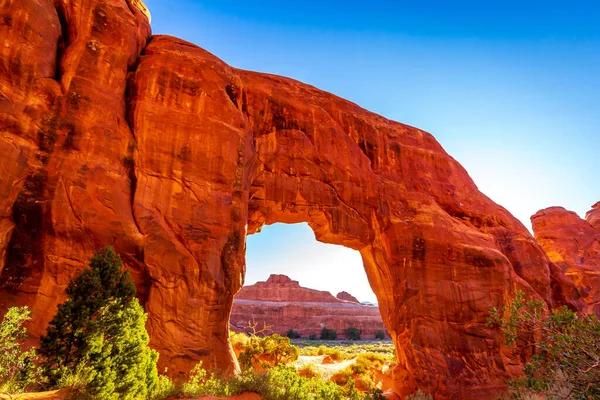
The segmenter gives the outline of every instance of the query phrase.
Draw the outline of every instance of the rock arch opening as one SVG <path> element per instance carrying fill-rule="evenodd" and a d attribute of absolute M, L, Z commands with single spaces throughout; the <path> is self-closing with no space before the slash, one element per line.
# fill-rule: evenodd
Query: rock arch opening
<path fill-rule="evenodd" d="M 247 237 L 245 285 L 235 297 L 230 322 L 231 330 L 244 330 L 251 320 L 260 326 L 269 325 L 273 333 L 284 335 L 291 330 L 303 337 L 319 336 L 323 327 L 336 331 L 338 338 L 346 338 L 345 330 L 352 327 L 359 330 L 362 339 L 375 339 L 378 332 L 385 337 L 390 338 L 377 307 L 377 299 L 368 281 L 359 252 L 345 247 L 318 242 L 307 223 L 292 224 L 275 224 L 263 227 L 261 231 Z"/>

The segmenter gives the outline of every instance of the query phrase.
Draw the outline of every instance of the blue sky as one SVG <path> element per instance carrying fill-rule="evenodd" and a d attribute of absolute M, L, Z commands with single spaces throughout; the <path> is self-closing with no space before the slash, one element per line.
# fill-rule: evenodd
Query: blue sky
<path fill-rule="evenodd" d="M 145 0 L 152 14 L 154 34 L 171 34 L 200 45 L 233 66 L 292 77 L 348 99 L 383 116 L 427 130 L 467 169 L 481 191 L 509 210 L 529 227 L 529 217 L 539 209 L 559 204 L 582 215 L 600 198 L 600 22 L 600 2 L 584 1 L 421 1 L 308 1 L 296 2 L 213 0 L 205 1 Z M 248 283 L 266 279 L 269 273 L 286 273 L 306 286 L 335 291 L 343 286 L 362 300 L 372 300 L 357 251 L 316 243 L 308 227 L 275 225 L 248 239 Z M 338 272 L 323 280 L 323 270 Z M 328 265 L 316 265 L 320 256 Z"/>

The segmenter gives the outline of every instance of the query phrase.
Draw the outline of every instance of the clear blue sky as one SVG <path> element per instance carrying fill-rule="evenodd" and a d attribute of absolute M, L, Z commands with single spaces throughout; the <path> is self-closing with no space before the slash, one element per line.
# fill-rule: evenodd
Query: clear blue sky
<path fill-rule="evenodd" d="M 213 0 L 207 1 L 145 0 L 152 14 L 153 33 L 177 36 L 200 45 L 235 67 L 289 76 L 336 94 L 384 116 L 430 131 L 451 155 L 465 167 L 481 190 L 529 226 L 529 217 L 539 209 L 558 204 L 583 215 L 600 197 L 600 2 L 594 1 L 366 1 L 251 1 Z M 316 243 L 310 229 L 302 225 L 288 227 L 276 225 L 248 239 L 248 283 L 265 279 L 270 272 L 286 273 L 304 285 L 335 291 L 342 285 L 362 300 L 371 300 L 357 252 Z M 337 278 L 322 279 L 323 265 L 314 266 L 319 255 L 330 261 L 329 270 L 337 270 Z M 355 277 L 357 284 L 351 279 L 339 282 L 341 276 Z M 311 265 L 301 266 L 297 260 L 303 258 Z"/>

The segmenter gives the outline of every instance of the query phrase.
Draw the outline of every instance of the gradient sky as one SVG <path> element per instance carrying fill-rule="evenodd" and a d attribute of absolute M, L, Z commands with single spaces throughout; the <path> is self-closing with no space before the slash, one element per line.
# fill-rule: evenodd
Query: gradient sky
<path fill-rule="evenodd" d="M 529 217 L 540 209 L 558 204 L 583 216 L 600 197 L 600 2 L 594 1 L 410 1 L 323 1 L 145 0 L 152 14 L 153 33 L 175 35 L 201 46 L 235 67 L 292 77 L 348 99 L 383 116 L 427 130 L 467 169 L 479 189 L 530 227 Z M 291 226 L 276 225 L 248 238 L 247 283 L 266 279 L 270 273 L 286 273 L 306 286 L 337 292 L 344 288 L 363 300 L 373 300 L 357 251 L 318 243 L 305 223 Z"/>

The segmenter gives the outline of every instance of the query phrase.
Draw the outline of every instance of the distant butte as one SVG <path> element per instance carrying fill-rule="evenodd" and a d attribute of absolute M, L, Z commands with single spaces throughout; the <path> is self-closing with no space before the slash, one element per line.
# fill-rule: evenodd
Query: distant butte
<path fill-rule="evenodd" d="M 271 327 L 273 332 L 285 335 L 291 328 L 305 338 L 312 334 L 319 336 L 323 327 L 335 330 L 339 338 L 345 338 L 344 329 L 351 327 L 357 328 L 361 333 L 361 339 L 375 339 L 376 331 L 382 331 L 389 338 L 377 307 L 360 304 L 354 297 L 345 292 L 343 296 L 354 300 L 335 298 L 330 292 L 311 289 L 302 287 L 295 281 L 284 275 L 271 275 L 266 282 L 257 282 L 256 284 L 242 287 L 239 293 L 235 296 L 230 321 L 237 330 L 243 330 L 250 321 L 256 322 L 260 328 L 265 324 Z"/>
<path fill-rule="evenodd" d="M 308 222 L 319 241 L 345 246 L 360 251 L 368 279 L 378 299 L 381 316 L 395 344 L 398 363 L 394 370 L 394 391 L 403 397 L 419 388 L 439 399 L 485 399 L 506 390 L 506 380 L 521 373 L 525 359 L 505 348 L 498 330 L 485 325 L 490 308 L 505 305 L 519 289 L 553 307 L 563 305 L 586 312 L 597 311 L 597 284 L 589 270 L 596 269 L 597 241 L 598 205 L 584 223 L 554 210 L 533 219 L 538 242 L 514 216 L 480 192 L 463 167 L 428 132 L 378 116 L 344 99 L 289 78 L 235 69 L 197 45 L 170 36 L 151 35 L 148 13 L 140 0 L 16 0 L 0 2 L 0 212 L 0 314 L 13 305 L 29 305 L 34 311 L 30 339 L 36 342 L 64 298 L 66 285 L 100 247 L 111 245 L 121 254 L 136 283 L 138 295 L 147 312 L 151 345 L 160 352 L 159 368 L 168 367 L 170 374 L 186 373 L 198 362 L 220 374 L 239 371 L 228 337 L 229 318 L 234 298 L 244 282 L 246 235 L 258 232 L 264 224 Z"/>

